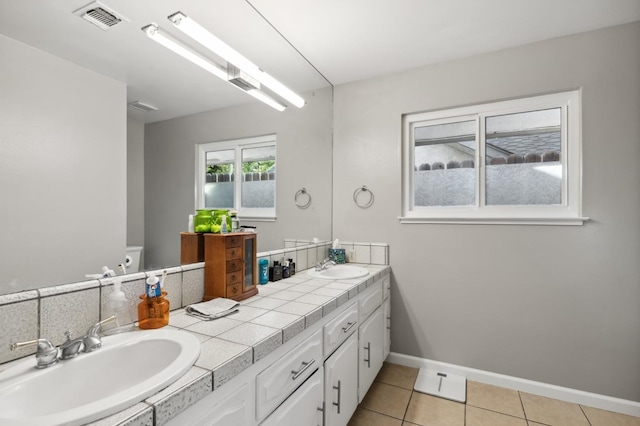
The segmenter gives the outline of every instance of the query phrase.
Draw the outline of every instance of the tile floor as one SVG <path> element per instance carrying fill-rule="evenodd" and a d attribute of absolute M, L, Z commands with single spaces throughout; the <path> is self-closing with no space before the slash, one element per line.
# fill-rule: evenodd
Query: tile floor
<path fill-rule="evenodd" d="M 467 403 L 463 404 L 412 391 L 418 373 L 418 369 L 385 363 L 372 386 L 349 422 L 348 426 L 537 426 L 545 425 L 558 426 L 640 426 L 640 418 L 611 412 L 476 382 L 467 381 Z"/>

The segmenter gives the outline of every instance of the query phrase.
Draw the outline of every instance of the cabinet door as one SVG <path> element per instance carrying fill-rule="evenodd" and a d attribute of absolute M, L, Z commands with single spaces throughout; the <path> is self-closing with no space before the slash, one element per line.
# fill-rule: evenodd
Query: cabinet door
<path fill-rule="evenodd" d="M 390 353 L 391 335 L 391 310 L 390 299 L 386 299 L 383 305 L 384 309 L 384 346 L 383 359 L 386 359 Z"/>
<path fill-rule="evenodd" d="M 357 334 L 352 334 L 350 338 L 326 360 L 324 365 L 325 377 L 325 426 L 346 426 L 357 407 L 358 401 L 358 371 L 355 367 L 358 362 L 358 338 Z"/>
<path fill-rule="evenodd" d="M 253 404 L 253 389 L 251 384 L 244 381 L 237 383 L 232 381 L 227 384 L 231 389 L 220 388 L 194 404 L 189 409 L 184 411 L 164 425 L 166 426 L 245 426 L 251 423 L 254 417 Z"/>
<path fill-rule="evenodd" d="M 262 423 L 262 426 L 323 426 L 323 372 L 321 368 L 313 375 L 275 411 Z"/>
<path fill-rule="evenodd" d="M 361 402 L 383 364 L 384 326 L 384 317 L 382 307 L 379 307 L 361 326 L 359 330 L 359 360 L 358 364 L 359 374 L 359 402 Z"/>
<path fill-rule="evenodd" d="M 255 235 L 249 235 L 244 237 L 243 243 L 244 247 L 243 253 L 244 267 L 244 283 L 243 292 L 245 292 L 254 289 L 256 285 L 256 239 Z"/>

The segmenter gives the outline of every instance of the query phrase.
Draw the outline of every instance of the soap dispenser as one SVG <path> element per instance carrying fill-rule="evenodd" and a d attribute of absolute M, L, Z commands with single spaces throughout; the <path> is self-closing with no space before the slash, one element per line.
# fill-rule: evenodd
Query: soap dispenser
<path fill-rule="evenodd" d="M 114 277 L 113 289 L 108 299 L 107 306 L 107 316 L 115 316 L 116 327 L 108 331 L 106 334 L 112 334 L 130 331 L 133 329 L 133 323 L 130 312 L 129 307 L 130 304 L 121 288 L 121 277 Z"/>

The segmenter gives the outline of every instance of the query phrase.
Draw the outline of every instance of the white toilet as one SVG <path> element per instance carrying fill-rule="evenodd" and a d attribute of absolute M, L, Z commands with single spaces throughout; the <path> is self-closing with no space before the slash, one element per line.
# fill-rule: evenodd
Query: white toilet
<path fill-rule="evenodd" d="M 138 272 L 140 268 L 140 264 L 141 252 L 143 248 L 142 246 L 127 246 L 126 249 L 125 264 L 127 271 L 127 273 L 131 273 Z"/>

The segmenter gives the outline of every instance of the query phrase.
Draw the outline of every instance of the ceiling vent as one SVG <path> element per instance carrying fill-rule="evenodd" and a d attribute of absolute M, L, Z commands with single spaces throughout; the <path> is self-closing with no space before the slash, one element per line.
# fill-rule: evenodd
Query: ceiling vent
<path fill-rule="evenodd" d="M 155 107 L 138 101 L 136 101 L 128 103 L 128 107 L 129 107 L 136 110 L 146 112 L 156 111 L 159 109 Z"/>
<path fill-rule="evenodd" d="M 98 2 L 94 1 L 79 9 L 78 9 L 72 13 L 95 25 L 101 29 L 106 31 L 107 30 L 124 20 L 129 21 L 121 15 Z"/>

